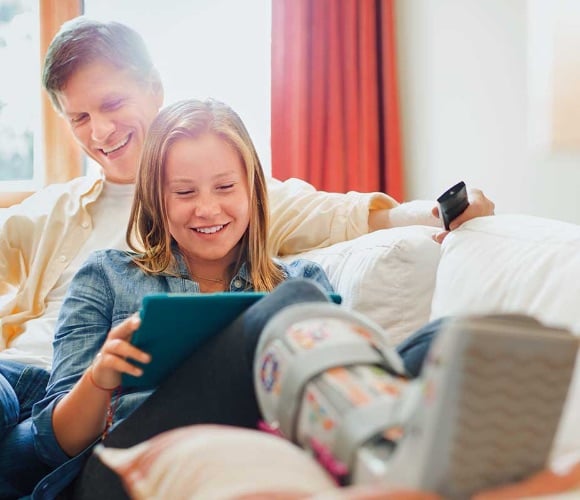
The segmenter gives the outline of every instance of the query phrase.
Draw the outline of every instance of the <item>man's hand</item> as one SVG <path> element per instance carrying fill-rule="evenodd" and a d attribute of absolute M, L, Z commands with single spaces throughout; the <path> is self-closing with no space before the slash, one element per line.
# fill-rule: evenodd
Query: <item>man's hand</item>
<path fill-rule="evenodd" d="M 481 190 L 472 188 L 468 190 L 469 205 L 466 210 L 450 222 L 449 226 L 451 231 L 455 229 L 465 222 L 474 218 L 484 216 L 489 216 L 494 214 L 495 204 L 485 196 Z M 441 243 L 450 231 L 441 231 L 434 235 L 434 239 L 439 243 Z M 439 218 L 439 210 L 438 206 L 434 206 L 432 210 L 432 216 Z"/>
<path fill-rule="evenodd" d="M 438 227 L 443 227 L 437 205 L 434 201 L 416 200 L 407 202 L 390 209 L 370 210 L 369 215 L 369 232 L 381 229 L 385 229 L 415 225 L 424 225 Z M 486 197 L 480 189 L 468 189 L 469 206 L 463 213 L 451 222 L 450 229 L 455 229 L 464 222 L 475 217 L 493 215 L 495 206 L 493 202 Z M 441 243 L 449 231 L 440 231 L 434 237 L 435 241 Z"/>

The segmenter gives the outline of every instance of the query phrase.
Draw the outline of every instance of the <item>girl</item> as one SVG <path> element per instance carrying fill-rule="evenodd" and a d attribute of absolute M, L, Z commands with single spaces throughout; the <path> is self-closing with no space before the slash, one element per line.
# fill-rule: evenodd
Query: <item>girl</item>
<path fill-rule="evenodd" d="M 247 337 L 256 338 L 267 319 L 287 304 L 312 300 L 326 300 L 332 286 L 319 266 L 305 260 L 286 265 L 272 259 L 268 237 L 268 206 L 264 175 L 254 146 L 240 118 L 230 107 L 215 101 L 186 100 L 165 108 L 153 122 L 145 143 L 127 235 L 133 254 L 116 250 L 95 251 L 74 277 L 61 310 L 54 343 L 54 365 L 45 398 L 34 408 L 32 441 L 41 461 L 58 469 L 43 479 L 36 490 L 57 492 L 78 473 L 86 454 L 98 440 L 124 419 L 127 425 L 114 431 L 115 443 L 133 444 L 165 430 L 202 421 L 255 427 L 260 416 L 253 395 L 251 368 L 254 346 L 245 344 Z M 131 335 L 140 325 L 135 315 L 145 294 L 163 292 L 208 292 L 249 290 L 272 292 L 245 313 L 216 338 L 210 340 L 160 386 L 137 418 L 129 417 L 151 394 L 151 390 L 124 390 L 120 387 L 122 374 L 140 376 L 151 356 L 130 344 Z M 310 280 L 293 280 L 279 287 L 288 278 L 306 278 Z M 244 390 L 229 391 L 236 385 Z"/>

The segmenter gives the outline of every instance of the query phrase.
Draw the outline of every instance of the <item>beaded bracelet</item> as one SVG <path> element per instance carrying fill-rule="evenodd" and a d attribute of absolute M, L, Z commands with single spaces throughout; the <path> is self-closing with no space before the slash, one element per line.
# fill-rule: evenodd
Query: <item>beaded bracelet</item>
<path fill-rule="evenodd" d="M 112 425 L 114 416 L 120 401 L 121 392 L 121 388 L 122 387 L 118 386 L 111 395 L 111 398 L 108 405 L 105 426 L 102 433 L 101 438 L 101 442 L 105 439 L 109 433 L 110 429 Z"/>

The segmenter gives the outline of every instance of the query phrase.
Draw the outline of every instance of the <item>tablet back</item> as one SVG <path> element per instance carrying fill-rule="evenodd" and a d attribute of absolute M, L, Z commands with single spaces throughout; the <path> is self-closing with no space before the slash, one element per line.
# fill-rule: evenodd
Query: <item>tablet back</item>
<path fill-rule="evenodd" d="M 144 371 L 143 376 L 137 377 L 123 374 L 122 387 L 154 388 L 186 359 L 205 340 L 221 331 L 233 321 L 250 306 L 264 296 L 264 292 L 228 292 L 224 293 L 173 293 L 151 294 L 144 297 L 140 311 L 141 319 L 141 326 L 133 335 L 131 343 L 152 355 L 151 363 L 142 366 Z"/>
<path fill-rule="evenodd" d="M 121 385 L 125 388 L 154 388 L 182 363 L 202 342 L 221 331 L 231 323 L 250 306 L 265 296 L 267 292 L 221 292 L 219 293 L 167 293 L 151 294 L 144 297 L 140 311 L 141 325 L 133 334 L 131 343 L 152 356 L 151 362 L 142 366 L 144 373 L 139 377 L 123 374 Z M 341 296 L 332 292 L 329 297 L 336 303 L 341 303 Z"/>

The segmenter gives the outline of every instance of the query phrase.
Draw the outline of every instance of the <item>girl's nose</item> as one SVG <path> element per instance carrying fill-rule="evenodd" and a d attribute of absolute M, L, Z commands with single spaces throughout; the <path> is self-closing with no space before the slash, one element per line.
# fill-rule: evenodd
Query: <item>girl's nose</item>
<path fill-rule="evenodd" d="M 221 207 L 218 201 L 215 196 L 211 195 L 205 195 L 197 197 L 197 202 L 195 208 L 195 215 L 199 217 L 208 218 L 217 215 L 221 212 Z"/>

